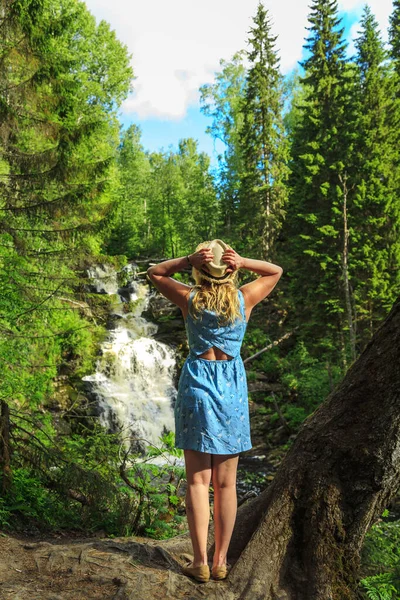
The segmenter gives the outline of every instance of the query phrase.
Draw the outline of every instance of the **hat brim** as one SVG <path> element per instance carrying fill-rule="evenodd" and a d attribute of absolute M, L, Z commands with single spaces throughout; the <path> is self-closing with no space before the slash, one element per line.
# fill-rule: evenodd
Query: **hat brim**
<path fill-rule="evenodd" d="M 196 271 L 198 275 L 193 275 L 195 279 L 199 278 L 199 282 L 204 282 L 208 281 L 210 283 L 217 285 L 223 284 L 234 281 L 237 275 L 238 270 L 227 271 L 224 275 L 220 276 L 213 276 L 210 272 L 205 270 L 201 268 L 197 270 L 194 266 L 192 271 Z"/>
<path fill-rule="evenodd" d="M 198 271 L 204 275 L 214 280 L 220 281 L 228 278 L 233 274 L 234 270 L 225 270 L 224 274 L 220 276 L 216 276 L 202 268 Z"/>

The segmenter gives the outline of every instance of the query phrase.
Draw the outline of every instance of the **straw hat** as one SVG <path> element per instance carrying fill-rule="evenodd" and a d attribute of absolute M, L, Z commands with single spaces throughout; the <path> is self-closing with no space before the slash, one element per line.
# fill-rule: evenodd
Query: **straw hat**
<path fill-rule="evenodd" d="M 222 257 L 226 249 L 231 247 L 226 244 L 226 243 L 219 239 L 215 239 L 210 242 L 200 244 L 199 246 L 211 249 L 213 253 L 213 261 L 205 263 L 201 269 L 199 269 L 202 277 L 203 278 L 214 283 L 223 283 L 235 275 L 235 270 L 230 269 L 228 270 L 229 265 L 222 261 Z"/>

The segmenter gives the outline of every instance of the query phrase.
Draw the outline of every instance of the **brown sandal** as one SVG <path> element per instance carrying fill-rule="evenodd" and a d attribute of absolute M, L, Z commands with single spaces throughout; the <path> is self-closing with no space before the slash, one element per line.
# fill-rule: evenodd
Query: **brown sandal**
<path fill-rule="evenodd" d="M 226 579 L 228 571 L 228 567 L 231 566 L 227 564 L 225 565 L 216 566 L 212 567 L 212 575 L 213 579 L 218 580 Z"/>
<path fill-rule="evenodd" d="M 197 567 L 193 567 L 193 561 L 188 565 L 182 567 L 182 572 L 187 575 L 195 579 L 200 582 L 206 582 L 210 580 L 210 570 L 208 565 L 202 565 Z"/>

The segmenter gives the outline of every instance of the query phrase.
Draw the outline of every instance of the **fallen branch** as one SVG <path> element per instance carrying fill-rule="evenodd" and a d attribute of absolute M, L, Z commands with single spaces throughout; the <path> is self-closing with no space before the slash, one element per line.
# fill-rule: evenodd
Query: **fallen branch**
<path fill-rule="evenodd" d="M 83 303 L 78 301 L 63 297 L 59 296 L 58 299 L 71 305 L 76 306 L 82 309 L 87 317 L 92 318 L 92 319 L 97 327 L 97 323 L 94 317 L 90 307 L 86 302 Z"/>
<path fill-rule="evenodd" d="M 247 358 L 243 361 L 244 363 L 245 364 L 254 359 L 266 351 L 279 344 L 286 339 L 292 335 L 299 327 L 300 326 L 296 326 L 292 331 L 285 334 L 280 339 L 273 342 L 253 355 Z"/>
<path fill-rule="evenodd" d="M 83 494 L 77 491 L 72 489 L 68 489 L 67 493 L 70 498 L 79 502 L 83 505 L 91 505 L 92 501 L 87 497 Z"/>

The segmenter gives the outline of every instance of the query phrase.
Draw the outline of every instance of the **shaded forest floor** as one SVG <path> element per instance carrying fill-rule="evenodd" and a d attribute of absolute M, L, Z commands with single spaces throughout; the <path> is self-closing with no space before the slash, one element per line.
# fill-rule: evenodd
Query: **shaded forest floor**
<path fill-rule="evenodd" d="M 165 550 L 158 541 L 137 537 L 99 540 L 93 539 L 77 539 L 73 541 L 64 539 L 55 539 L 33 542 L 10 536 L 3 536 L 0 545 L 0 598 L 6 600 L 113 600 L 124 600 L 200 598 L 233 600 L 234 596 L 229 590 L 227 582 L 211 580 L 203 585 L 181 574 L 181 566 L 185 561 L 185 554 L 176 555 Z"/>
<path fill-rule="evenodd" d="M 157 540 L 138 536 L 122 538 L 106 538 L 103 531 L 97 532 L 90 537 L 81 532 L 72 531 L 41 532 L 31 527 L 18 532 L 0 533 L 0 600 L 109 600 L 178 599 L 234 600 L 235 596 L 228 581 L 210 581 L 205 584 L 200 584 L 182 574 L 180 569 L 191 550 L 190 541 L 186 532 L 169 540 Z M 253 449 L 241 456 L 239 466 L 247 473 L 246 480 L 249 487 L 261 490 L 269 484 L 286 452 L 288 439 L 281 427 L 275 423 L 275 430 L 269 425 L 265 415 L 258 412 L 260 405 L 255 402 L 250 402 Z M 238 484 L 238 501 L 245 490 L 245 486 Z"/>
<path fill-rule="evenodd" d="M 59 531 L 52 533 L 37 533 L 29 536 L 26 532 L 0 533 L 0 600 L 109 600 L 178 599 L 194 600 L 198 598 L 209 600 L 236 600 L 228 581 L 210 581 L 205 584 L 200 584 L 182 574 L 180 569 L 191 550 L 190 541 L 186 532 L 168 540 L 157 540 L 138 536 L 121 538 L 106 538 L 101 530 L 91 537 L 75 531 Z M 400 496 L 392 505 L 392 510 L 400 512 Z M 361 576 L 374 574 L 363 566 Z"/>
<path fill-rule="evenodd" d="M 185 562 L 185 552 L 167 552 L 161 547 L 165 541 L 137 536 L 124 538 L 106 538 L 104 532 L 100 531 L 90 536 L 71 530 L 48 532 L 28 526 L 15 531 L 0 534 L 0 600 L 91 600 L 161 598 L 179 598 L 212 597 L 228 599 L 227 582 L 210 580 L 208 584 L 200 584 L 181 574 L 181 567 Z M 268 428 L 264 415 L 258 415 L 258 403 L 251 403 L 250 408 L 253 430 L 253 449 L 242 455 L 239 465 L 246 474 L 247 484 L 243 481 L 238 486 L 238 500 L 248 487 L 259 490 L 269 484 L 286 451 L 284 447 L 266 443 L 265 435 Z M 183 550 L 190 553 L 190 545 L 183 543 Z M 185 533 L 175 539 L 185 538 Z M 223 587 L 225 592 L 220 596 Z"/>

